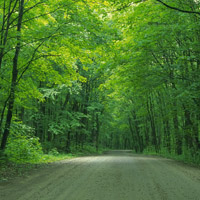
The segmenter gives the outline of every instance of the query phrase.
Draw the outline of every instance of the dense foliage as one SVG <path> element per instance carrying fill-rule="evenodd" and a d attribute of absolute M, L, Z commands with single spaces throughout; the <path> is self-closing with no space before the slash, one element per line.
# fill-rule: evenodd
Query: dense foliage
<path fill-rule="evenodd" d="M 121 149 L 133 149 L 137 152 L 152 151 L 176 155 L 182 155 L 192 160 L 200 161 L 200 64 L 200 2 L 196 0 L 164 1 L 151 0 L 143 1 L 119 1 L 105 0 L 92 1 L 38 0 L 34 1 L 18 0 L 0 0 L 0 134 L 1 148 L 13 161 L 35 160 L 43 153 L 72 152 L 94 147 L 98 152 L 99 146 L 108 148 Z"/>

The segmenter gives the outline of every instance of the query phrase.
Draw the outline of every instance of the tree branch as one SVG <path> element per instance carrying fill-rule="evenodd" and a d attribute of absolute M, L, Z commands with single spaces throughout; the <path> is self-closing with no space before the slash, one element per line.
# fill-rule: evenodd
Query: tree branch
<path fill-rule="evenodd" d="M 129 7 L 132 5 L 143 2 L 148 1 L 146 0 L 139 0 L 135 2 L 128 3 L 125 5 L 124 5 L 121 7 L 111 12 L 113 12 L 120 11 Z"/>
<path fill-rule="evenodd" d="M 160 0 L 155 0 L 160 3 L 166 7 L 177 11 L 185 13 L 194 14 L 200 15 L 200 12 L 195 11 L 191 11 L 185 10 L 171 6 L 167 4 Z"/>
<path fill-rule="evenodd" d="M 43 45 L 46 40 L 51 38 L 54 37 L 54 33 L 45 38 L 45 40 L 44 40 L 35 48 L 31 58 L 28 62 L 26 66 L 23 71 L 19 77 L 17 81 L 17 85 L 18 84 L 20 80 L 23 76 L 26 71 L 27 71 L 29 67 L 32 63 L 33 61 L 37 60 L 42 57 L 55 56 L 61 56 L 59 55 L 43 55 L 36 58 L 35 59 L 36 54 L 41 46 Z M 60 28 L 56 29 L 59 30 L 59 29 Z"/>

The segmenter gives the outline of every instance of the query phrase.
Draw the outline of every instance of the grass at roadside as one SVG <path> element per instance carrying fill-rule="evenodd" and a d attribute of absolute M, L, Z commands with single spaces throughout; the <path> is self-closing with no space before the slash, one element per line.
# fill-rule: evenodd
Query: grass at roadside
<path fill-rule="evenodd" d="M 198 167 L 200 167 L 200 155 L 196 154 L 196 156 L 187 155 L 183 154 L 181 155 L 177 155 L 174 153 L 170 154 L 166 152 L 161 152 L 157 153 L 153 151 L 144 151 L 143 154 L 146 155 L 158 156 L 171 159 L 184 163 L 192 165 Z"/>
<path fill-rule="evenodd" d="M 84 148 L 86 149 L 80 150 L 80 149 L 75 151 L 75 150 L 71 153 L 67 154 L 63 154 L 59 153 L 55 150 L 52 151 L 48 154 L 41 154 L 41 156 L 36 160 L 30 160 L 26 162 L 22 161 L 19 160 L 15 162 L 6 157 L 2 159 L 0 159 L 0 182 L 2 182 L 21 176 L 25 176 L 31 171 L 36 170 L 40 168 L 44 168 L 50 166 L 48 165 L 54 162 L 63 160 L 70 159 L 83 156 L 96 155 L 102 154 L 104 150 L 103 151 L 102 149 L 97 152 L 96 153 L 95 149 L 88 148 Z"/>
<path fill-rule="evenodd" d="M 0 161 L 0 182 L 3 182 L 12 179 L 16 177 L 27 175 L 30 171 L 45 167 L 50 163 L 61 160 L 68 159 L 75 157 L 75 155 L 66 155 L 62 154 L 56 155 L 44 155 L 46 154 L 40 156 L 42 157 L 36 162 L 37 161 L 27 162 L 17 162 L 9 161 L 9 159 L 4 160 L 6 159 Z"/>

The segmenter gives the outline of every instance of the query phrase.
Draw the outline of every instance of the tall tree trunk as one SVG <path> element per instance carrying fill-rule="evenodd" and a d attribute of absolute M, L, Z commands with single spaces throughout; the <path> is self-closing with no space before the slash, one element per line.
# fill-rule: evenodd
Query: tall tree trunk
<path fill-rule="evenodd" d="M 133 145 L 136 152 L 138 152 L 139 151 L 136 139 L 134 132 L 134 130 L 132 124 L 131 117 L 128 118 L 129 126 L 129 127 L 131 134 L 133 142 Z"/>
<path fill-rule="evenodd" d="M 155 151 L 158 152 L 159 150 L 158 146 L 157 137 L 155 123 L 154 115 L 153 110 L 153 105 L 152 100 L 150 95 L 149 98 L 147 101 L 147 109 L 148 113 L 151 126 L 152 141 L 152 145 L 155 147 Z"/>
<path fill-rule="evenodd" d="M 169 118 L 167 115 L 168 115 L 167 111 L 165 107 L 166 107 L 166 103 L 164 98 L 162 94 L 163 93 L 158 92 L 158 96 L 157 97 L 159 101 L 158 100 L 159 107 L 160 105 L 160 110 L 163 126 L 163 130 L 164 134 L 163 137 L 163 141 L 164 147 L 166 147 L 168 152 L 170 153 L 171 151 L 170 133 Z"/>
<path fill-rule="evenodd" d="M 135 133 L 137 142 L 139 149 L 138 148 L 139 152 L 143 152 L 144 148 L 143 143 L 143 139 L 141 135 L 140 134 L 140 129 L 138 123 L 137 115 L 136 115 L 135 111 L 132 111 L 133 120 L 134 120 Z"/>
<path fill-rule="evenodd" d="M 3 21 L 1 29 L 0 42 L 1 47 L 0 50 L 0 70 L 1 68 L 4 55 L 5 48 L 7 41 L 8 35 L 10 28 L 10 23 L 11 17 L 14 12 L 17 5 L 18 0 L 15 0 L 15 2 L 13 6 L 12 8 L 12 6 L 13 0 L 10 0 L 8 8 L 7 8 L 6 3 L 7 0 L 4 0 L 3 13 Z M 19 21 L 18 19 L 18 23 L 19 25 Z M 6 8 L 7 9 L 7 13 L 6 10 Z M 22 15 L 23 17 L 23 12 Z M 20 13 L 19 16 L 20 18 Z"/>
<path fill-rule="evenodd" d="M 17 28 L 18 35 L 17 38 L 18 42 L 15 49 L 15 54 L 13 60 L 13 64 L 12 77 L 10 93 L 10 98 L 8 104 L 8 110 L 6 120 L 5 127 L 2 140 L 1 143 L 1 149 L 4 150 L 6 146 L 8 135 L 9 137 L 11 122 L 12 120 L 13 110 L 15 99 L 15 92 L 17 83 L 18 69 L 18 60 L 21 47 L 21 35 L 20 37 L 21 32 L 23 15 L 24 7 L 24 0 L 19 0 L 19 14 Z"/>
<path fill-rule="evenodd" d="M 96 117 L 96 149 L 97 153 L 99 149 L 99 128 L 100 130 L 99 116 L 97 112 Z"/>
<path fill-rule="evenodd" d="M 178 114 L 177 105 L 178 107 L 176 98 L 174 95 L 173 104 L 173 120 L 174 126 L 175 142 L 175 150 L 176 154 L 181 155 L 182 153 L 182 137 L 179 127 Z M 175 84 L 172 81 L 172 87 L 175 91 L 176 87 Z"/>
<path fill-rule="evenodd" d="M 70 129 L 67 133 L 66 147 L 66 153 L 70 153 L 71 151 L 71 138 Z"/>

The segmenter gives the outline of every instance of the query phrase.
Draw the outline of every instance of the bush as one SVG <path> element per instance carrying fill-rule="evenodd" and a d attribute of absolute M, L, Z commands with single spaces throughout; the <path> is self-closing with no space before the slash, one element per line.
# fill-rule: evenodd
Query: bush
<path fill-rule="evenodd" d="M 7 157 L 4 151 L 0 150 L 0 167 L 3 163 L 4 165 L 7 161 Z"/>
<path fill-rule="evenodd" d="M 37 162 L 40 158 L 42 154 L 43 154 L 41 145 L 39 142 L 39 138 L 32 136 L 16 135 L 18 136 L 12 136 L 12 138 L 9 138 L 6 150 L 5 151 L 6 154 L 9 160 L 18 163 L 28 163 Z"/>
<path fill-rule="evenodd" d="M 48 153 L 50 155 L 58 156 L 59 154 L 59 153 L 56 148 L 51 149 Z"/>

